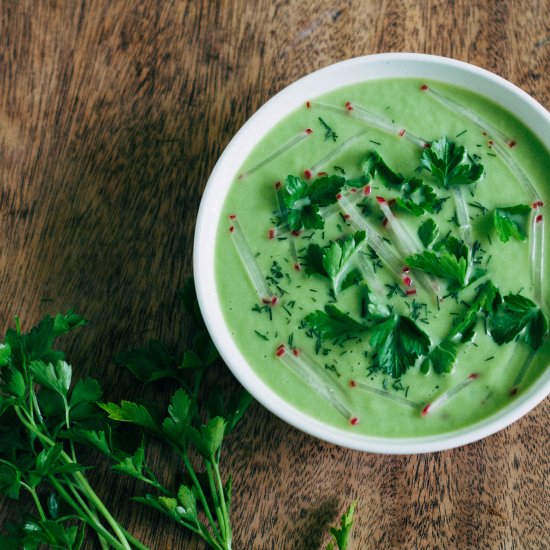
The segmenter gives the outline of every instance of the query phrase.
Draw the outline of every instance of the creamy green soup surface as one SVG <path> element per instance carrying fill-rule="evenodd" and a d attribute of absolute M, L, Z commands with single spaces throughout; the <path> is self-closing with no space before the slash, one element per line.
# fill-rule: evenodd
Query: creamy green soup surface
<path fill-rule="evenodd" d="M 550 202 L 550 186 L 546 183 L 550 154 L 537 138 L 517 119 L 495 103 L 455 86 L 412 79 L 390 79 L 364 82 L 314 98 L 282 120 L 256 146 L 231 185 L 218 226 L 216 248 L 216 281 L 227 325 L 242 354 L 267 385 L 296 408 L 325 423 L 361 434 L 389 437 L 415 437 L 449 432 L 475 423 L 495 413 L 536 381 L 549 364 L 550 351 L 543 314 L 548 297 L 548 286 L 535 283 L 530 255 L 537 222 L 542 227 L 542 203 Z M 302 227 L 292 233 L 288 226 L 290 212 L 280 205 L 289 192 L 289 175 L 296 186 L 310 186 L 320 179 L 341 187 L 337 195 L 344 195 L 344 208 L 332 192 L 319 209 L 323 228 Z M 465 166 L 470 167 L 473 180 L 483 166 L 480 181 L 444 186 L 423 161 L 423 141 L 432 144 L 445 136 L 456 152 L 461 145 L 466 148 Z M 409 251 L 430 256 L 436 264 L 449 250 L 449 235 L 466 250 L 467 277 L 462 285 L 451 278 L 408 267 L 402 238 L 409 238 Z M 256 263 L 278 303 L 264 305 L 236 248 L 232 215 L 236 217 Z M 311 248 L 329 255 L 351 235 L 356 235 L 357 246 L 335 285 L 322 266 L 315 269 Z M 306 360 L 305 369 L 320 369 L 319 384 L 333 392 L 351 414 L 349 418 L 281 358 Z M 314 313 L 334 316 L 336 307 L 351 324 L 337 337 L 323 337 L 319 326 L 305 321 Z M 464 106 L 503 133 L 486 135 L 477 123 L 435 98 L 432 90 Z M 499 292 L 470 317 L 472 327 L 457 335 L 452 332 L 480 300 L 479 293 L 482 285 L 492 284 Z M 514 230 L 506 243 L 500 239 L 495 226 L 495 210 L 519 205 L 523 208 L 502 211 Z M 370 245 L 379 237 L 404 268 L 398 275 Z M 471 238 L 460 225 L 455 187 L 460 187 L 471 226 Z M 531 312 L 523 316 L 514 309 L 514 298 L 507 304 L 501 300 L 511 294 L 531 300 Z M 494 336 L 503 322 L 507 331 L 514 322 L 522 323 L 508 343 L 496 344 Z M 436 223 L 438 237 L 423 243 L 417 231 L 429 219 Z M 447 342 L 456 361 L 445 355 L 445 350 L 430 363 L 425 357 L 441 342 Z M 314 202 L 306 195 L 292 205 L 299 218 Z M 363 226 L 349 214 L 349 206 L 368 222 L 366 234 L 357 233 Z M 523 174 L 537 191 L 535 208 L 533 194 L 520 180 Z M 410 359 L 402 358 L 415 344 L 422 349 Z M 409 200 L 421 206 L 414 212 L 402 205 Z M 380 204 L 383 200 L 395 218 L 388 219 Z M 546 249 L 536 251 L 547 257 L 550 239 L 546 236 Z M 388 336 L 380 326 L 384 321 L 392 334 Z M 406 341 L 413 323 L 412 344 Z M 412 177 L 423 181 L 411 186 Z M 509 141 L 495 142 L 504 135 Z"/>

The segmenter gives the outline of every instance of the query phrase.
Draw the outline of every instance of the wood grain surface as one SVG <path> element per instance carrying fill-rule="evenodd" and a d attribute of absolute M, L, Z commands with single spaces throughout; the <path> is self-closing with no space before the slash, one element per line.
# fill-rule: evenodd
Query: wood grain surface
<path fill-rule="evenodd" d="M 113 355 L 155 336 L 182 350 L 191 330 L 174 296 L 192 269 L 192 239 L 197 208 L 209 173 L 231 136 L 262 103 L 293 80 L 328 64 L 358 55 L 390 51 L 414 51 L 450 56 L 495 71 L 527 91 L 546 107 L 550 107 L 550 4 L 548 0 L 348 1 L 235 0 L 143 1 L 0 1 L 0 13 L 0 327 L 5 330 L 16 313 L 27 327 L 46 313 L 74 307 L 90 320 L 89 326 L 63 342 L 79 377 L 90 374 L 101 380 L 110 399 L 133 398 L 145 392 L 114 365 Z M 255 404 L 232 437 L 225 452 L 224 469 L 234 474 L 235 549 L 278 549 L 314 550 L 327 543 L 326 529 L 355 497 L 359 502 L 353 538 L 357 549 L 550 549 L 549 403 L 548 399 L 519 422 L 486 440 L 455 450 L 423 456 L 380 456 L 338 448 L 298 432 Z M 181 530 L 128 498 L 143 489 L 116 477 L 101 464 L 92 481 L 124 525 L 153 549 L 204 548 Z M 149 460 L 169 480 L 179 467 L 174 457 L 153 453 Z M 12 502 L 0 501 L 0 524 L 15 516 Z M 215 372 L 219 384 L 234 384 L 229 371 L 221 364 Z M 170 388 L 163 384 L 147 391 L 150 398 L 165 399 Z M 91 534 L 84 547 L 98 547 Z"/>

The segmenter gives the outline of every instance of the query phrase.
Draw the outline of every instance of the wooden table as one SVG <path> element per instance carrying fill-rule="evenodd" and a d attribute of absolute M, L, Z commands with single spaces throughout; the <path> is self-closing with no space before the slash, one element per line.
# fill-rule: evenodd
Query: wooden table
<path fill-rule="evenodd" d="M 243 122 L 274 93 L 308 72 L 349 57 L 385 51 L 417 51 L 449 56 L 492 70 L 523 88 L 545 106 L 550 106 L 550 3 L 546 0 L 480 1 L 251 1 L 123 2 L 31 1 L 3 0 L 0 6 L 0 216 L 2 231 L 0 262 L 1 326 L 5 329 L 17 313 L 28 327 L 44 314 L 74 307 L 90 320 L 90 326 L 64 341 L 78 376 L 91 374 L 101 380 L 110 399 L 133 398 L 145 392 L 113 364 L 114 354 L 156 336 L 181 349 L 191 330 L 174 295 L 191 271 L 193 227 L 201 193 L 219 154 Z M 460 449 L 424 456 L 380 456 L 337 448 L 300 433 L 255 404 L 233 436 L 225 453 L 224 471 L 234 473 L 235 549 L 315 549 L 327 542 L 326 529 L 355 497 L 359 500 L 354 538 L 359 549 L 549 549 L 549 400 L 502 433 Z M 127 499 L 141 489 L 101 469 L 91 479 L 127 528 L 154 549 L 203 548 L 181 530 Z M 174 458 L 155 454 L 150 461 L 167 477 L 179 467 Z M 14 513 L 11 502 L 0 503 L 0 522 Z M 169 389 L 161 385 L 148 394 L 161 400 Z M 231 374 L 220 366 L 221 383 L 231 383 Z M 96 548 L 92 535 L 84 547 Z"/>

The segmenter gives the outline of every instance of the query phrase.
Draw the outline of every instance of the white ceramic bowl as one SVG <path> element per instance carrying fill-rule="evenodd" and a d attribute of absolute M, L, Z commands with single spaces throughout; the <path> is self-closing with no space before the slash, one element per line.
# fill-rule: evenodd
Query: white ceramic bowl
<path fill-rule="evenodd" d="M 522 90 L 495 74 L 463 62 L 436 56 L 406 53 L 389 53 L 355 58 L 329 66 L 306 76 L 281 91 L 265 104 L 245 123 L 226 148 L 212 172 L 203 195 L 197 220 L 194 245 L 194 274 L 199 303 L 207 328 L 221 356 L 242 385 L 263 405 L 286 422 L 312 435 L 335 444 L 365 451 L 389 453 L 419 453 L 443 450 L 466 444 L 488 436 L 506 427 L 527 413 L 550 393 L 550 368 L 545 372 L 534 385 L 492 416 L 463 429 L 439 435 L 414 438 L 385 438 L 356 434 L 327 425 L 305 414 L 289 404 L 266 385 L 251 367 L 235 344 L 223 317 L 215 281 L 215 250 L 216 232 L 224 201 L 231 184 L 241 165 L 255 146 L 271 129 L 274 125 L 309 99 L 313 89 L 318 96 L 341 87 L 368 80 L 396 77 L 415 77 L 444 81 L 473 91 L 498 103 L 521 119 L 550 151 L 550 113 Z"/>

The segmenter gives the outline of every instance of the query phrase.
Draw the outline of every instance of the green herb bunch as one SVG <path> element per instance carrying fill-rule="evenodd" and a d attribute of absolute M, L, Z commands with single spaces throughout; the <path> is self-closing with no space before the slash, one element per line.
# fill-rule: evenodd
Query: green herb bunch
<path fill-rule="evenodd" d="M 0 536 L 0 547 L 33 549 L 45 544 L 51 548 L 76 549 L 81 547 L 87 529 L 95 531 L 103 548 L 125 549 L 146 547 L 129 534 L 112 515 L 90 485 L 85 473 L 89 468 L 78 457 L 83 446 L 91 447 L 109 458 L 114 472 L 137 479 L 144 483 L 144 493 L 133 499 L 165 514 L 178 524 L 202 537 L 212 549 L 229 550 L 233 539 L 230 519 L 231 499 L 231 476 L 224 481 L 219 468 L 223 439 L 237 424 L 252 399 L 244 390 L 226 401 L 218 392 L 206 402 L 205 411 L 201 411 L 200 393 L 204 372 L 219 356 L 208 336 L 198 309 L 191 281 L 181 294 L 182 301 L 193 314 L 198 327 L 193 347 L 178 361 L 159 341 L 150 341 L 145 348 L 118 355 L 118 362 L 127 367 L 144 384 L 169 377 L 179 383 L 164 414 L 149 406 L 128 401 L 118 404 L 102 402 L 102 391 L 97 381 L 87 378 L 72 384 L 72 369 L 62 353 L 51 348 L 57 337 L 85 324 L 85 320 L 74 312 L 45 318 L 28 333 L 22 333 L 17 319 L 15 330 L 10 329 L 0 347 L 1 381 L 0 414 L 0 492 L 17 501 L 23 492 L 30 493 L 35 509 L 34 515 L 26 514 L 20 523 L 9 526 L 9 535 Z M 146 462 L 148 438 L 141 437 L 138 446 L 129 450 L 121 423 L 133 424 L 146 434 L 160 440 L 181 458 L 183 482 L 175 488 L 163 486 Z"/>
<path fill-rule="evenodd" d="M 0 351 L 1 378 L 0 415 L 0 491 L 12 499 L 18 499 L 24 491 L 31 496 L 35 507 L 35 515 L 27 514 L 20 523 L 10 526 L 10 534 L 0 538 L 0 544 L 3 549 L 18 548 L 33 549 L 45 544 L 52 548 L 75 549 L 80 548 L 87 528 L 96 532 L 104 548 L 127 549 L 144 547 L 122 528 L 92 488 L 84 472 L 87 468 L 78 460 L 74 443 L 68 437 L 72 431 L 96 420 L 99 410 L 95 404 L 102 394 L 98 383 L 91 379 L 83 379 L 72 385 L 72 370 L 63 353 L 52 348 L 55 338 L 85 324 L 83 318 L 72 312 L 54 317 L 47 316 L 35 327 L 27 333 L 22 332 L 17 318 L 15 330 L 8 330 Z"/>

